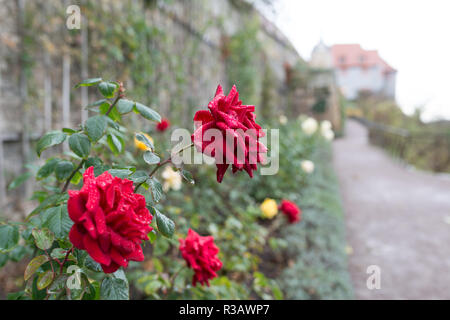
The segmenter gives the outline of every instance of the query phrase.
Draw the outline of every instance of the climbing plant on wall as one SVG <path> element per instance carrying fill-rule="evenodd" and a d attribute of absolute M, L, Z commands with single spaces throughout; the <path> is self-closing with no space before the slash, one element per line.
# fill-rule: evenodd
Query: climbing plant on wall
<path fill-rule="evenodd" d="M 228 81 L 230 86 L 234 84 L 243 88 L 241 92 L 242 97 L 251 103 L 257 105 L 261 99 L 258 93 L 260 89 L 262 76 L 258 68 L 261 63 L 261 45 L 257 37 L 259 26 L 259 20 L 254 18 L 245 23 L 244 27 L 238 31 L 225 42 L 226 50 L 226 61 Z"/>

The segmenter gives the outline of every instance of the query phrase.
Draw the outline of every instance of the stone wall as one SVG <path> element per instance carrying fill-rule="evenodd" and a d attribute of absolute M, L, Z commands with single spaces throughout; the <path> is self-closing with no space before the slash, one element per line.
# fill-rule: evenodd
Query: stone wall
<path fill-rule="evenodd" d="M 79 5 L 83 12 L 90 12 L 91 21 L 82 20 L 82 28 L 87 28 L 87 55 L 92 58 L 88 65 L 88 77 L 100 76 L 123 81 L 129 91 L 140 95 L 137 99 L 155 106 L 163 116 L 175 119 L 179 125 L 190 125 L 193 111 L 206 106 L 219 83 L 229 90 L 230 82 L 227 61 L 227 40 L 253 20 L 258 21 L 257 39 L 262 48 L 254 56 L 257 67 L 257 99 L 245 103 L 259 105 L 263 96 L 263 70 L 270 69 L 273 83 L 274 115 L 285 114 L 288 107 L 286 69 L 303 61 L 286 37 L 270 22 L 241 0 L 139 1 L 100 0 L 96 1 L 78 0 L 69 3 Z M 5 187 L 14 177 L 23 172 L 26 164 L 39 162 L 32 151 L 22 147 L 22 137 L 32 142 L 46 130 L 62 128 L 63 78 L 68 76 L 70 83 L 70 121 L 72 126 L 80 123 L 82 116 L 83 99 L 78 91 L 73 90 L 73 86 L 80 81 L 83 62 L 82 42 L 84 34 L 80 31 L 68 31 L 65 26 L 67 1 L 53 0 L 0 0 L 0 138 L 3 142 L 0 157 L 0 200 L 3 204 L 0 213 L 21 210 L 15 196 L 23 197 L 24 190 L 8 191 L 5 199 Z M 140 85 L 130 72 L 138 63 L 132 51 L 124 59 L 121 51 L 128 51 L 128 44 L 123 40 L 114 49 L 102 43 L 106 39 L 113 39 L 110 34 L 116 32 L 129 33 L 139 40 L 139 30 L 128 30 L 130 22 L 123 17 L 131 10 L 145 18 L 145 26 L 155 28 L 155 33 L 133 50 L 145 49 L 143 57 L 150 57 L 151 71 L 141 82 L 148 80 L 148 88 L 138 91 Z M 70 59 L 70 73 L 65 75 L 63 71 L 63 59 Z M 313 103 L 310 90 L 298 98 Z M 97 100 L 97 93 L 89 88 L 88 101 Z M 21 12 L 16 5 L 21 3 L 25 6 Z M 23 24 L 20 26 L 20 11 L 23 15 Z M 51 82 L 51 92 L 44 86 Z M 26 77 L 25 83 L 21 82 L 21 75 Z M 25 30 L 23 35 L 19 34 L 22 26 Z"/>

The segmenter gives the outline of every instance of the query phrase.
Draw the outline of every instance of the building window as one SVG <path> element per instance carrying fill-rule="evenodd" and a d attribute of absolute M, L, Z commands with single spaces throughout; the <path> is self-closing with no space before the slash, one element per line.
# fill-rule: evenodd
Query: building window
<path fill-rule="evenodd" d="M 346 60 L 346 57 L 344 56 L 340 56 L 339 59 L 340 64 L 345 64 Z"/>

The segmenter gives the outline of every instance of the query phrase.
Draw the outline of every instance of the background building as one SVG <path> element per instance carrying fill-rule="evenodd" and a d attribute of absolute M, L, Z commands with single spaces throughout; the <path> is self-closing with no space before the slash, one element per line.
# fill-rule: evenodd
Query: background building
<path fill-rule="evenodd" d="M 396 70 L 380 57 L 376 50 L 365 50 L 358 44 L 338 44 L 328 47 L 321 41 L 313 50 L 311 57 L 310 63 L 312 67 L 321 68 L 334 68 L 338 85 L 346 98 L 352 100 L 357 98 L 360 92 L 368 92 L 372 94 L 379 95 L 391 99 L 395 99 Z"/>

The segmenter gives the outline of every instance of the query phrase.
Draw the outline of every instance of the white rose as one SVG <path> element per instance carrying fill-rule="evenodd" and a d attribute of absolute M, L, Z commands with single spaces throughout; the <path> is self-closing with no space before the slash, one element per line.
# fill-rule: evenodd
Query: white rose
<path fill-rule="evenodd" d="M 304 121 L 303 122 L 301 126 L 303 131 L 308 135 L 312 135 L 317 131 L 318 125 L 317 121 L 313 118 L 309 117 L 311 118 L 308 118 Z"/>
<path fill-rule="evenodd" d="M 321 130 L 323 131 L 330 130 L 332 129 L 332 125 L 330 121 L 326 120 L 325 120 L 321 122 Z"/>
<path fill-rule="evenodd" d="M 286 116 L 284 115 L 280 115 L 279 120 L 280 124 L 284 125 L 285 124 L 286 124 L 288 120 Z"/>
<path fill-rule="evenodd" d="M 314 170 L 314 163 L 312 161 L 308 160 L 305 160 L 301 161 L 301 167 L 303 171 L 309 174 L 313 172 Z"/>
<path fill-rule="evenodd" d="M 176 190 L 180 190 L 182 182 L 182 178 L 179 172 L 172 169 L 172 167 L 166 167 L 162 173 L 162 177 L 164 180 L 163 187 L 163 189 L 166 193 L 169 189 Z"/>
<path fill-rule="evenodd" d="M 322 135 L 325 139 L 329 141 L 333 140 L 335 136 L 334 132 L 330 129 L 331 130 L 327 130 L 323 131 L 322 129 Z"/>

